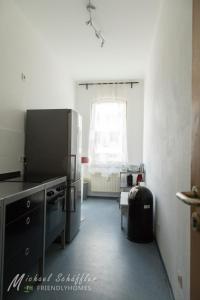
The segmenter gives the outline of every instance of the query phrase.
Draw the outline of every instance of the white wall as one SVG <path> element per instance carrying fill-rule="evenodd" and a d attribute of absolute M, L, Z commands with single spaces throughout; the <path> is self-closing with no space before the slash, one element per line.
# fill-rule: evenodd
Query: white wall
<path fill-rule="evenodd" d="M 144 143 L 144 159 L 146 167 L 147 180 L 147 184 L 154 193 L 157 201 L 157 239 L 175 296 L 176 300 L 189 300 L 190 265 L 190 211 L 188 207 L 177 200 L 175 196 L 176 192 L 190 189 L 191 137 L 191 106 L 192 102 L 191 89 L 192 36 L 192 0 L 165 0 L 162 4 L 151 55 L 149 67 L 145 84 Z M 183 276 L 183 289 L 179 288 L 177 277 L 179 273 Z"/>
<path fill-rule="evenodd" d="M 127 131 L 128 145 L 127 143 L 128 151 L 128 159 L 130 164 L 140 164 L 143 160 L 143 119 L 144 97 L 144 88 L 142 80 L 139 84 L 133 86 L 133 89 L 129 86 L 123 87 L 121 93 L 123 96 L 126 95 L 127 103 Z M 83 144 L 82 149 L 83 156 L 87 156 L 88 154 L 89 135 L 90 119 L 91 107 L 97 93 L 97 88 L 94 86 L 89 86 L 88 90 L 83 86 L 78 86 L 78 84 L 76 88 L 75 101 L 75 109 L 82 115 L 83 119 Z M 118 87 L 118 95 L 120 95 L 120 90 Z"/>
<path fill-rule="evenodd" d="M 0 95 L 0 172 L 12 171 L 21 169 L 22 165 L 18 159 L 23 155 L 24 133 L 24 120 L 25 110 L 29 108 L 52 108 L 73 107 L 73 85 L 68 75 L 62 67 L 61 63 L 58 58 L 52 53 L 42 37 L 35 30 L 18 8 L 14 4 L 13 0 L 0 0 Z M 21 77 L 22 71 L 26 76 L 26 80 L 22 82 Z"/>

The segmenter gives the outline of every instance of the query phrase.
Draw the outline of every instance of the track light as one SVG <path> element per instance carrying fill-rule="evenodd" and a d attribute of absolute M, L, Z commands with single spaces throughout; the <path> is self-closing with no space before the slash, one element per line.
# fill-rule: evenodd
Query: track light
<path fill-rule="evenodd" d="M 95 34 L 98 39 L 100 39 L 100 33 L 96 31 L 95 30 Z"/>
<path fill-rule="evenodd" d="M 102 39 L 101 46 L 101 48 L 103 48 L 105 41 L 106 40 Z"/>
<path fill-rule="evenodd" d="M 89 2 L 87 6 L 86 7 L 89 13 L 89 19 L 90 20 L 86 21 L 86 25 L 88 26 L 90 25 L 94 31 L 96 37 L 101 40 L 101 47 L 103 47 L 105 43 L 105 40 L 102 34 L 101 35 L 101 31 L 96 28 L 93 22 L 92 13 L 92 11 L 96 10 L 96 8 L 91 2 L 91 0 L 89 0 Z"/>
<path fill-rule="evenodd" d="M 86 21 L 86 25 L 91 25 L 92 23 L 91 18 L 90 20 Z"/>
<path fill-rule="evenodd" d="M 96 8 L 91 2 L 90 0 L 87 6 L 87 10 L 90 11 L 92 9 L 93 10 L 97 9 Z"/>

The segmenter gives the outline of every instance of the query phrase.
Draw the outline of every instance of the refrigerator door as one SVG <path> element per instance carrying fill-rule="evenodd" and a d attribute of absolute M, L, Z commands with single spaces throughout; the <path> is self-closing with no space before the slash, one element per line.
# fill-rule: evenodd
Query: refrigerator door
<path fill-rule="evenodd" d="M 67 198 L 66 227 L 66 241 L 69 242 L 75 237 L 78 232 L 80 227 L 81 215 L 81 180 L 79 180 L 68 186 L 67 193 Z"/>
<path fill-rule="evenodd" d="M 28 110 L 26 117 L 26 127 L 25 150 L 25 174 L 29 175 L 33 175 L 35 174 L 39 175 L 66 176 L 67 170 L 67 159 L 69 151 L 68 142 L 68 110 L 62 109 L 51 109 L 49 110 Z"/>
<path fill-rule="evenodd" d="M 69 182 L 74 182 L 81 178 L 81 129 L 82 125 L 81 116 L 76 112 L 70 109 L 50 109 L 48 110 L 28 110 L 26 118 L 26 128 L 25 151 L 25 174 L 29 175 L 40 174 L 56 176 L 67 176 Z"/>
<path fill-rule="evenodd" d="M 81 153 L 82 125 L 82 120 L 80 115 L 76 112 L 72 110 L 70 110 L 68 116 L 68 144 L 69 148 L 68 167 L 68 171 L 67 176 L 69 181 L 74 182 L 80 179 L 81 177 Z"/>

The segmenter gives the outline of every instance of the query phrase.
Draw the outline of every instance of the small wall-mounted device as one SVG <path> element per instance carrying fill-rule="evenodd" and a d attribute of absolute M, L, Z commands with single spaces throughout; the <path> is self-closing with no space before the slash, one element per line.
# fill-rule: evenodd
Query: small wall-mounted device
<path fill-rule="evenodd" d="M 21 76 L 21 80 L 24 81 L 26 80 L 26 76 L 22 71 Z"/>
<path fill-rule="evenodd" d="M 178 283 L 180 288 L 183 289 L 183 278 L 180 272 L 181 271 L 178 271 L 177 280 L 178 278 Z"/>

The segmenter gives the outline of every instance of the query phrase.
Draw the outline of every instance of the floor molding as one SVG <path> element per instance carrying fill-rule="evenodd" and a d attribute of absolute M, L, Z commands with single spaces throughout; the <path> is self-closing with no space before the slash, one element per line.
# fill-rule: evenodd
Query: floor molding
<path fill-rule="evenodd" d="M 118 198 L 120 197 L 120 193 L 108 192 L 88 192 L 88 197 L 99 197 L 103 198 L 101 197 L 106 198 Z"/>
<path fill-rule="evenodd" d="M 176 300 L 175 299 L 171 283 L 169 279 L 169 278 L 165 264 L 160 250 L 156 237 L 154 237 L 154 238 L 158 251 L 162 264 L 166 274 L 166 276 L 168 283 L 171 295 L 172 300 Z"/>

